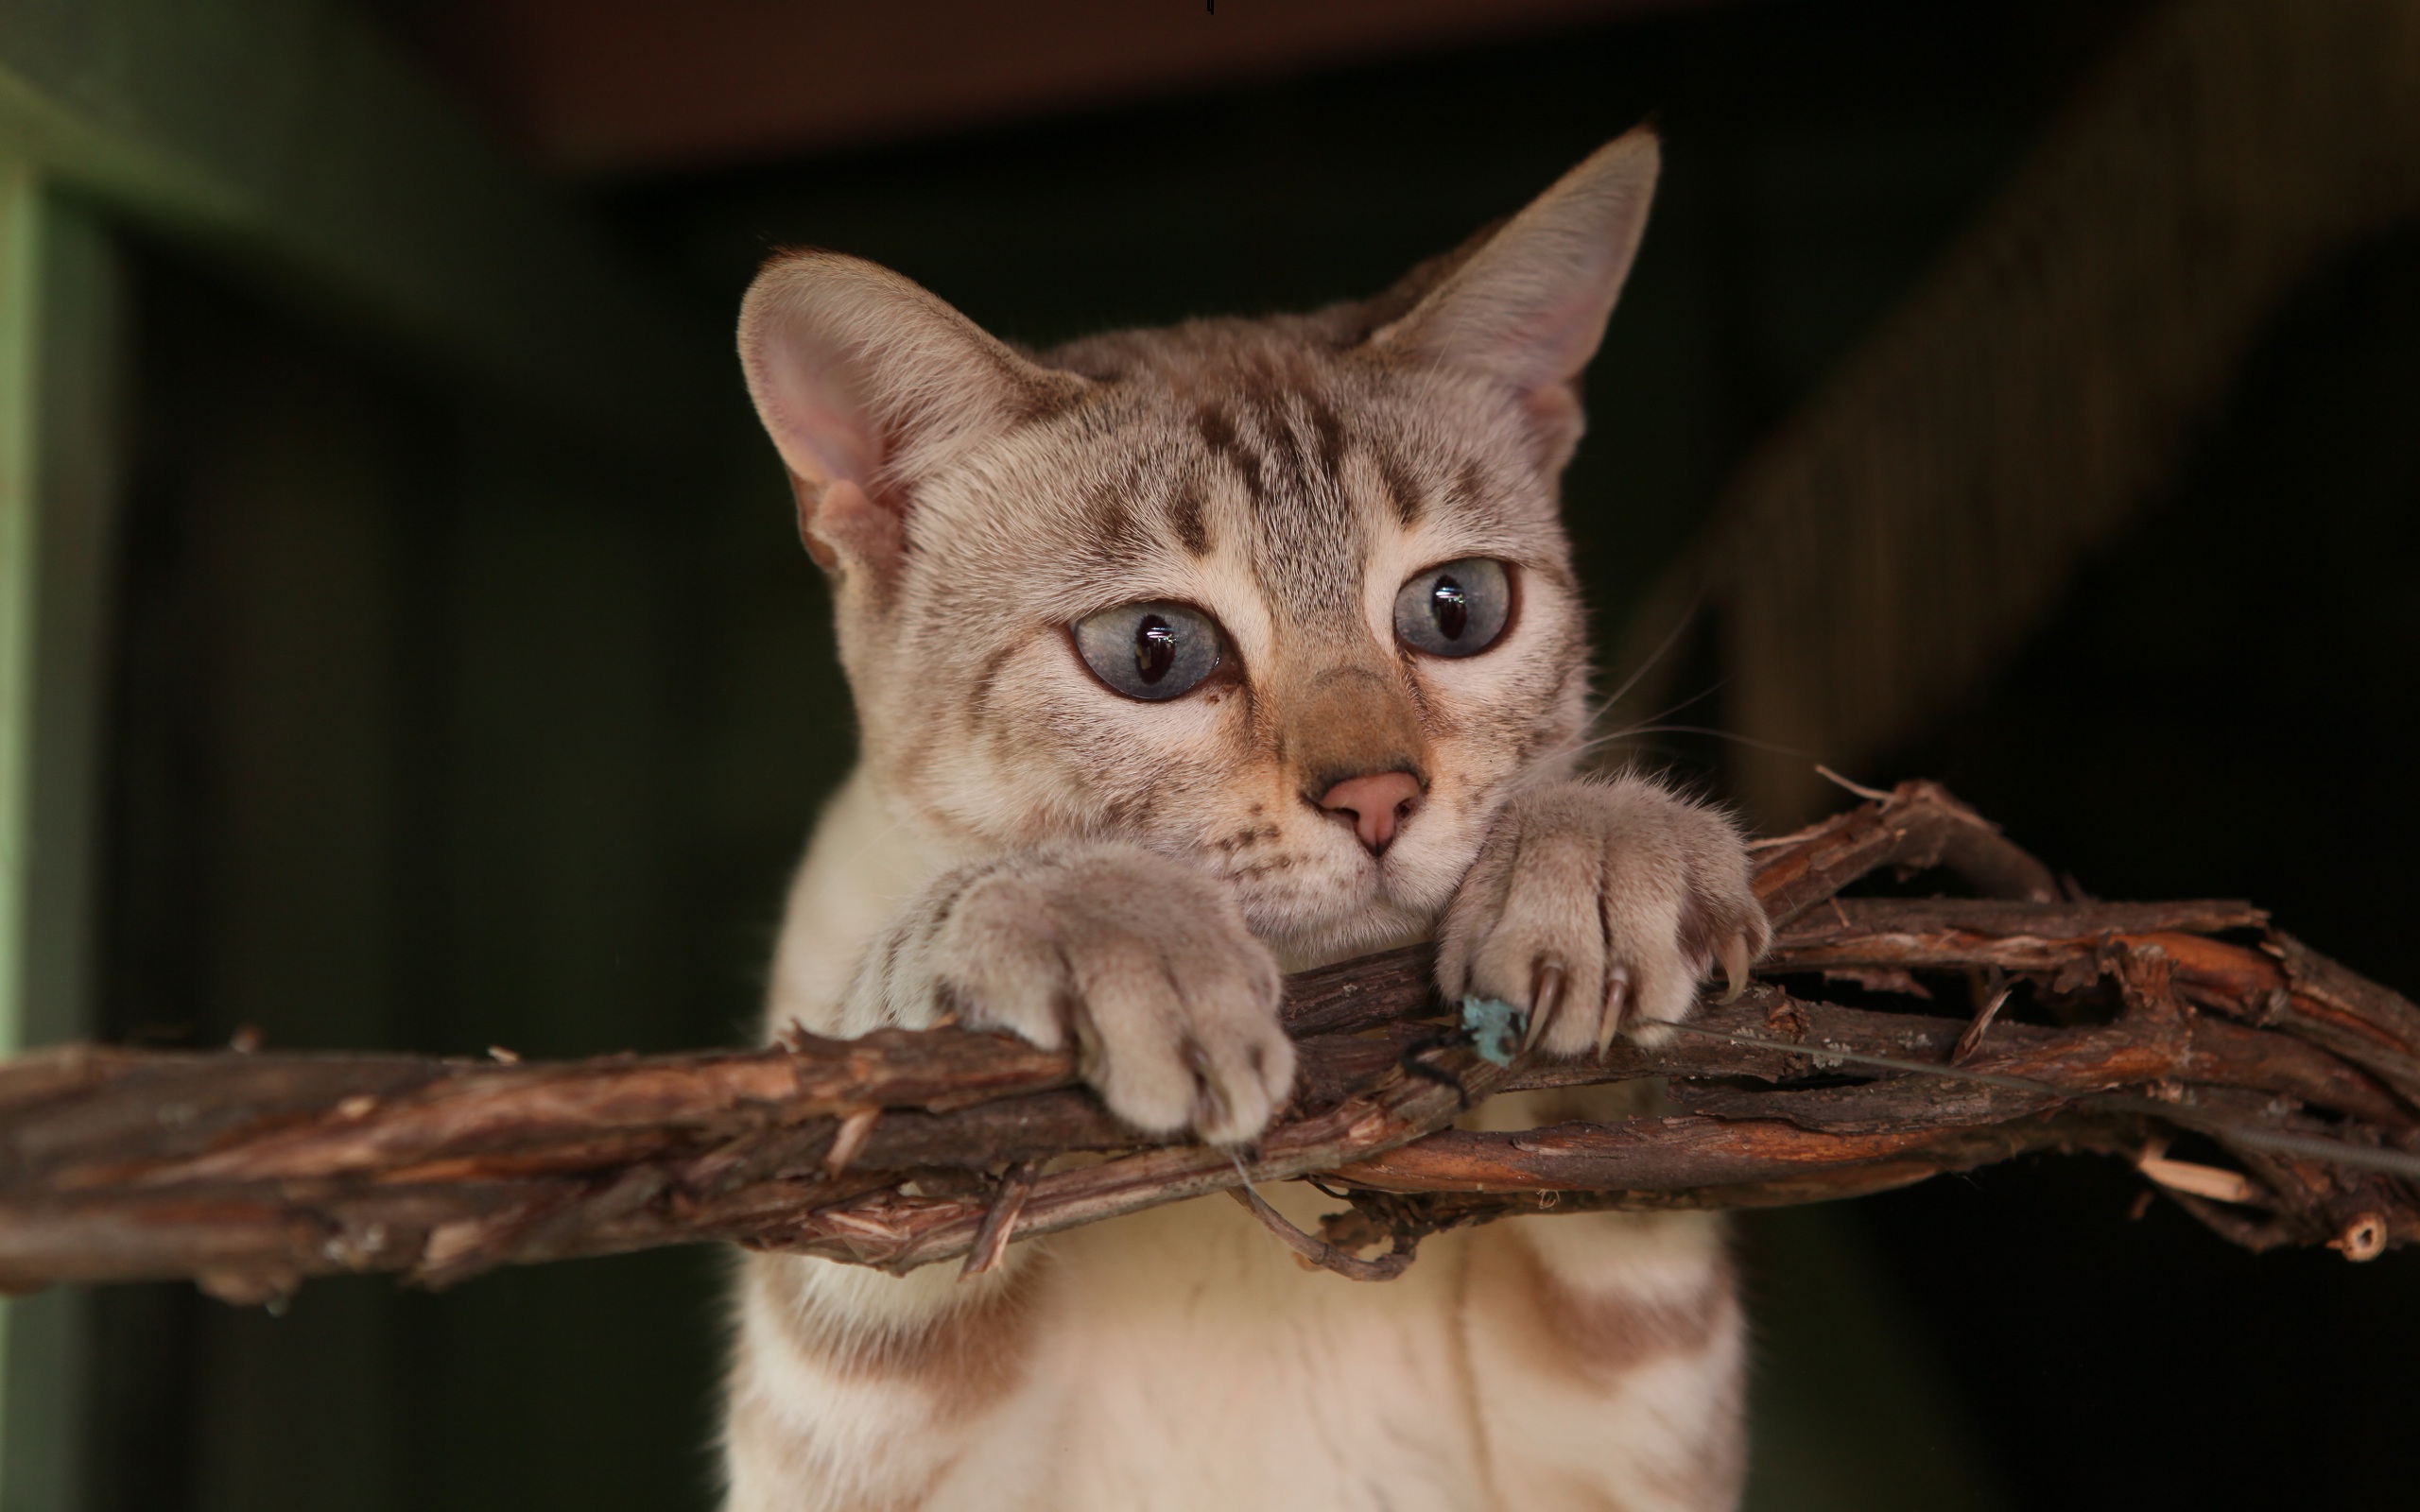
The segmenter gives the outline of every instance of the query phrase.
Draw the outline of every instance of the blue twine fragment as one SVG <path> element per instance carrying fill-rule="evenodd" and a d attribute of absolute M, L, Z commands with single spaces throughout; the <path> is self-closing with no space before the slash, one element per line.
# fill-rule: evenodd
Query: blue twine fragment
<path fill-rule="evenodd" d="M 1466 996 L 1461 1002 L 1461 1025 L 1480 1058 L 1498 1066 L 1509 1066 L 1518 1050 L 1528 1024 L 1528 1012 L 1500 1000 Z"/>

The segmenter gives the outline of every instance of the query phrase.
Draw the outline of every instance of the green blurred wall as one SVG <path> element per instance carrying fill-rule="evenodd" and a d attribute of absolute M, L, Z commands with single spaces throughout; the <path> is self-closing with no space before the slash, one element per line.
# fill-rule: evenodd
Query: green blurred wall
<path fill-rule="evenodd" d="M 109 1039 L 210 1045 L 250 1024 L 275 1046 L 385 1046 L 470 1056 L 499 1043 L 538 1057 L 727 1040 L 744 980 L 711 989 L 695 881 L 712 866 L 699 849 L 700 600 L 693 521 L 716 503 L 713 476 L 632 478 L 567 435 L 493 414 L 151 248 L 137 248 L 134 303 L 141 334 L 118 644 L 101 1027 Z M 95 1295 L 96 1395 L 87 1469 L 94 1506 L 242 1508 L 537 1505 L 584 1490 L 590 1505 L 689 1505 L 700 1500 L 712 1317 L 705 1254 L 683 1251 L 493 1278 L 440 1298 L 401 1293 L 385 1278 L 309 1286 L 282 1316 L 222 1307 L 182 1286 L 115 1288 Z"/>

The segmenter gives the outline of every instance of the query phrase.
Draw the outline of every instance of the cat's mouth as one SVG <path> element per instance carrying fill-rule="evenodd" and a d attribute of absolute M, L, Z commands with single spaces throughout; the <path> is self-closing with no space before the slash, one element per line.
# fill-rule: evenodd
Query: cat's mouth
<path fill-rule="evenodd" d="M 1307 836 L 1285 857 L 1264 855 L 1237 866 L 1233 860 L 1220 868 L 1236 886 L 1253 933 L 1285 944 L 1281 954 L 1309 965 L 1421 938 L 1442 910 L 1469 858 L 1458 865 L 1444 852 L 1453 849 L 1443 836 L 1421 833 L 1416 824 L 1374 854 L 1349 834 Z"/>

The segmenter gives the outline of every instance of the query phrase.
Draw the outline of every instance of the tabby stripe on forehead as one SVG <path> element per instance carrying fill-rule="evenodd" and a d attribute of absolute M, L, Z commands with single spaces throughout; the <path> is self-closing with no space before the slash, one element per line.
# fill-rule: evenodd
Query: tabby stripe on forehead
<path fill-rule="evenodd" d="M 1381 446 L 1373 454 L 1383 483 L 1399 521 L 1406 527 L 1415 525 L 1421 518 L 1424 501 L 1420 488 L 1404 459 L 1390 449 Z"/>
<path fill-rule="evenodd" d="M 1458 469 L 1449 501 L 1457 509 L 1471 510 L 1477 507 L 1486 490 L 1484 474 L 1477 460 L 1465 459 Z"/>
<path fill-rule="evenodd" d="M 1091 518 L 1093 540 L 1096 544 L 1128 546 L 1139 544 L 1139 534 L 1129 505 L 1141 484 L 1140 467 L 1130 467 L 1121 480 L 1098 486 L 1091 490 L 1086 502 Z"/>
<path fill-rule="evenodd" d="M 1177 539 L 1190 554 L 1197 558 L 1204 557 L 1209 553 L 1211 541 L 1204 514 L 1205 504 L 1204 491 L 1198 480 L 1186 479 L 1177 490 L 1168 506 L 1169 524 Z"/>
<path fill-rule="evenodd" d="M 1340 481 L 1345 439 L 1341 423 L 1334 412 L 1317 393 L 1305 391 L 1303 397 L 1317 442 L 1321 468 L 1330 482 Z"/>
<path fill-rule="evenodd" d="M 1298 492 L 1306 496 L 1313 491 L 1316 482 L 1310 471 L 1310 460 L 1304 453 L 1287 404 L 1287 392 L 1271 387 L 1269 376 L 1255 373 L 1255 382 L 1246 388 L 1245 396 L 1263 434 L 1272 469 L 1285 481 L 1292 484 Z"/>
<path fill-rule="evenodd" d="M 1231 463 L 1240 474 L 1248 493 L 1256 504 L 1266 500 L 1266 489 L 1261 459 L 1242 445 L 1232 420 L 1223 408 L 1215 404 L 1199 408 L 1195 417 L 1197 427 L 1205 444 L 1214 455 Z"/>

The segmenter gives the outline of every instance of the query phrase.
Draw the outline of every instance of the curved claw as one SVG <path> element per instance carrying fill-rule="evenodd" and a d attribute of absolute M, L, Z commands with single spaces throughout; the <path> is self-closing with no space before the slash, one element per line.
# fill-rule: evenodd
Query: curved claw
<path fill-rule="evenodd" d="M 1745 934 L 1736 934 L 1727 940 L 1721 951 L 1721 958 L 1727 981 L 1727 989 L 1720 1001 L 1727 1005 L 1738 999 L 1748 986 L 1750 960 L 1748 937 Z"/>
<path fill-rule="evenodd" d="M 1605 1005 L 1599 1022 L 1596 1057 L 1601 1062 L 1606 1058 L 1612 1041 L 1621 1027 L 1631 997 L 1631 978 L 1627 968 L 1616 966 L 1609 970 Z"/>
<path fill-rule="evenodd" d="M 1560 1008 L 1564 998 L 1565 980 L 1562 968 L 1551 961 L 1541 959 L 1533 967 L 1529 1024 L 1520 1047 L 1525 1054 L 1542 1040 Z"/>

